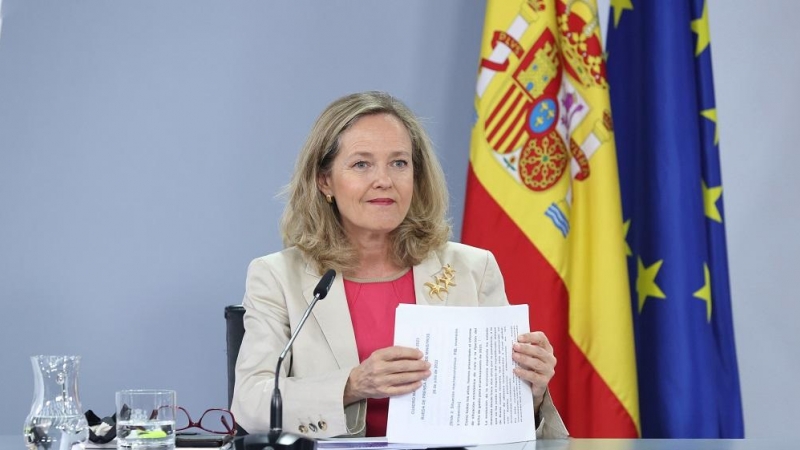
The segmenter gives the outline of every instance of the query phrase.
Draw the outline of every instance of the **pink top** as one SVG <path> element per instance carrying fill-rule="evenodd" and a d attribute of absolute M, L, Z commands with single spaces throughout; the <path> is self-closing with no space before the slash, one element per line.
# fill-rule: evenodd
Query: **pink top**
<path fill-rule="evenodd" d="M 410 269 L 394 278 L 373 280 L 353 279 L 344 279 L 344 285 L 356 341 L 359 359 L 362 363 L 376 350 L 394 345 L 394 326 L 396 309 L 400 303 L 415 304 L 416 300 L 414 290 L 413 271 Z M 385 436 L 388 414 L 388 398 L 367 400 L 366 429 L 366 436 Z"/>

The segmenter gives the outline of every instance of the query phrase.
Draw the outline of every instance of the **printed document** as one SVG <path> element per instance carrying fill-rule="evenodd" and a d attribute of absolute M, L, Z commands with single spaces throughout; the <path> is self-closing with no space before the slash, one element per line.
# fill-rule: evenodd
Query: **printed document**
<path fill-rule="evenodd" d="M 512 360 L 512 346 L 519 335 L 529 332 L 528 306 L 477 307 L 430 306 L 401 304 L 396 311 L 395 344 L 420 349 L 431 366 L 431 375 L 415 393 L 390 398 L 387 429 L 387 442 L 456 446 L 497 444 L 535 440 L 535 431 L 533 397 L 530 385 L 513 374 L 516 363 Z"/>

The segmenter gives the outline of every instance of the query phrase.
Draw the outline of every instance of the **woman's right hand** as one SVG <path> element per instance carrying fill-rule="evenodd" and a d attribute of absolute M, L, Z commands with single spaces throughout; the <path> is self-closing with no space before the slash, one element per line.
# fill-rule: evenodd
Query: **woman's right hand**
<path fill-rule="evenodd" d="M 368 398 L 382 398 L 410 393 L 421 387 L 422 381 L 430 376 L 430 364 L 422 359 L 424 355 L 419 349 L 398 346 L 394 346 L 377 350 L 351 371 L 344 392 L 344 404 L 347 405 Z"/>

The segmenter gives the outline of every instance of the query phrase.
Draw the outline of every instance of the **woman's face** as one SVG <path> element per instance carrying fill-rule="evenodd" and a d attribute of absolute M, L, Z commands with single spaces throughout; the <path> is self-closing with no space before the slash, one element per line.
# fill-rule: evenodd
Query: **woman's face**
<path fill-rule="evenodd" d="M 319 187 L 323 194 L 334 196 L 345 230 L 350 239 L 385 237 L 403 221 L 408 212 L 413 194 L 414 177 L 412 159 L 412 145 L 408 131 L 400 120 L 389 114 L 375 114 L 362 117 L 340 136 L 339 151 L 332 163 L 330 174 L 320 177 Z"/>

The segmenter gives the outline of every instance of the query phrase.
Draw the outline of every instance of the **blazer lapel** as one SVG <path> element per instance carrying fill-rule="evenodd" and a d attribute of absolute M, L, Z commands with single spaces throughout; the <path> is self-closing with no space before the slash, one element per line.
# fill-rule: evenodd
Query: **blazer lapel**
<path fill-rule="evenodd" d="M 413 268 L 416 300 L 416 304 L 440 306 L 447 304 L 448 292 L 437 289 L 437 275 L 441 275 L 443 264 L 435 252 L 431 252 L 430 256 Z"/>
<path fill-rule="evenodd" d="M 341 274 L 337 274 L 327 296 L 318 301 L 311 314 L 318 324 L 326 340 L 328 345 L 340 368 L 356 367 L 359 363 L 355 338 Z M 303 295 L 309 305 L 313 298 L 313 291 L 321 277 L 311 266 L 307 264 L 304 279 Z"/>

